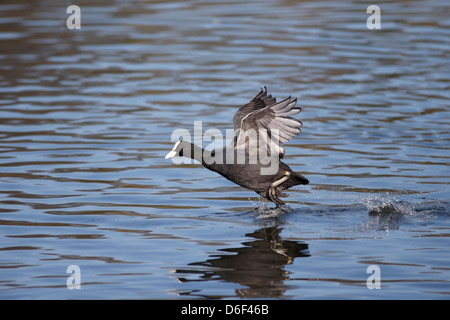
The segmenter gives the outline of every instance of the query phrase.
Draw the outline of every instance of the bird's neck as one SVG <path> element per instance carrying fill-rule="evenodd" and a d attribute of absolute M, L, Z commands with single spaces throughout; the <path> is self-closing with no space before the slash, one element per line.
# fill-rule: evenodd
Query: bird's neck
<path fill-rule="evenodd" d="M 191 142 L 187 142 L 185 143 L 189 145 L 186 149 L 190 150 L 190 154 L 184 154 L 182 155 L 188 157 L 197 161 L 206 167 L 207 165 L 205 162 L 205 158 L 211 156 L 211 152 L 207 150 L 205 150 L 199 146 L 195 144 L 189 143 Z"/>

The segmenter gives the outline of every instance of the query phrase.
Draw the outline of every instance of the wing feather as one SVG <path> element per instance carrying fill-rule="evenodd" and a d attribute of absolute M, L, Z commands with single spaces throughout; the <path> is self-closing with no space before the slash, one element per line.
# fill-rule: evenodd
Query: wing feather
<path fill-rule="evenodd" d="M 298 135 L 301 131 L 302 122 L 292 117 L 301 111 L 301 107 L 296 107 L 297 99 L 289 97 L 277 103 L 271 95 L 267 95 L 267 87 L 256 95 L 249 104 L 243 106 L 235 115 L 234 119 L 235 130 L 239 130 L 235 146 L 237 148 L 243 148 L 248 147 L 248 138 L 255 139 L 259 139 L 259 132 L 268 132 L 268 134 L 275 135 L 275 140 L 278 139 L 278 147 L 277 149 L 281 158 L 284 154 L 284 149 L 281 145 Z M 254 130 L 257 134 L 246 135 L 241 133 L 249 130 Z M 263 141 L 268 141 L 268 138 Z M 274 141 L 268 143 L 274 143 Z"/>

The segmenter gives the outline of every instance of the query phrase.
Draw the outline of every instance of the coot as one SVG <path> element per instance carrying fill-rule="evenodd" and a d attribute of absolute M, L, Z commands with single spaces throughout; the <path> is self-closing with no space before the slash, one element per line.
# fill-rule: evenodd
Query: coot
<path fill-rule="evenodd" d="M 300 133 L 301 122 L 291 116 L 298 114 L 302 109 L 296 106 L 296 99 L 289 97 L 279 102 L 267 92 L 267 88 L 265 86 L 250 102 L 240 107 L 233 117 L 234 137 L 231 145 L 209 151 L 187 141 L 180 140 L 176 142 L 172 150 L 166 155 L 166 159 L 178 156 L 182 156 L 197 160 L 205 167 L 220 174 L 224 177 L 243 187 L 253 190 L 261 196 L 275 203 L 277 207 L 286 204 L 279 197 L 288 196 L 281 191 L 296 185 L 305 185 L 309 183 L 308 179 L 298 173 L 292 171 L 289 166 L 279 160 L 284 156 L 283 144 Z"/>

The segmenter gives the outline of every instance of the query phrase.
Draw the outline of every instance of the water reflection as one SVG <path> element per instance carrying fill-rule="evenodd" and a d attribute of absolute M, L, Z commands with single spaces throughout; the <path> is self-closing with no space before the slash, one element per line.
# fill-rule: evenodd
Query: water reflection
<path fill-rule="evenodd" d="M 243 242 L 243 247 L 218 249 L 222 253 L 210 255 L 210 259 L 200 262 L 189 263 L 190 266 L 201 267 L 206 267 L 206 269 L 176 269 L 177 279 L 183 283 L 200 281 L 219 280 L 236 283 L 244 287 L 236 289 L 236 296 L 244 298 L 251 298 L 262 297 L 273 298 L 282 297 L 288 289 L 288 285 L 284 282 L 289 279 L 289 272 L 285 270 L 285 266 L 292 263 L 295 258 L 300 257 L 309 257 L 308 244 L 289 240 L 282 239 L 280 235 L 282 228 L 278 227 L 266 227 L 258 229 L 254 232 L 245 235 L 256 239 L 251 241 Z M 195 279 L 188 278 L 193 274 L 200 276 Z M 185 274 L 184 278 L 181 274 Z"/>

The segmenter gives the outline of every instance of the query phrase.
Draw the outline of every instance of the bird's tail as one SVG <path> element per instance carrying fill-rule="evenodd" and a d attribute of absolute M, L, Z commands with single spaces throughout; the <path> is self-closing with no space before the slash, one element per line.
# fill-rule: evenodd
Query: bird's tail
<path fill-rule="evenodd" d="M 294 172 L 291 172 L 291 177 L 296 183 L 297 184 L 307 185 L 309 182 L 309 180 L 302 175 L 298 173 Z"/>

